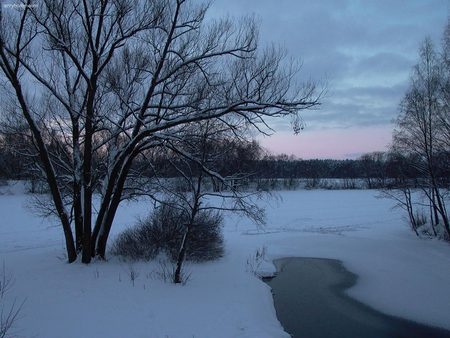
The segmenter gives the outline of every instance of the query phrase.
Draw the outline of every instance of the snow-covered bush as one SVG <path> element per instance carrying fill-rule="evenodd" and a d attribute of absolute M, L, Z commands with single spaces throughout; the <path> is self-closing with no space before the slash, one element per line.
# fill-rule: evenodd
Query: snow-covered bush
<path fill-rule="evenodd" d="M 176 271 L 176 263 L 167 261 L 163 259 L 164 260 L 159 260 L 158 264 L 158 268 L 153 271 L 149 274 L 148 273 L 148 278 L 159 280 L 166 283 L 173 283 L 175 277 Z M 191 274 L 190 270 L 187 272 L 183 269 L 180 274 L 180 284 L 185 285 L 190 280 Z"/>
<path fill-rule="evenodd" d="M 134 260 L 142 259 L 147 260 L 155 258 L 158 254 L 163 253 L 167 255 L 170 259 L 175 261 L 177 259 L 183 237 L 185 233 L 189 220 L 182 211 L 164 204 L 154 211 L 155 212 L 145 219 L 138 222 L 135 227 L 123 231 L 117 238 L 113 245 L 112 253 L 121 256 Z M 197 261 L 204 261 L 213 260 L 219 258 L 223 255 L 224 246 L 221 228 L 223 220 L 221 216 L 217 212 L 207 211 L 200 211 L 197 216 L 194 224 L 193 224 L 189 233 L 189 240 L 186 255 L 186 260 Z"/>
<path fill-rule="evenodd" d="M 261 266 L 266 259 L 266 254 L 267 250 L 266 246 L 262 246 L 262 247 L 257 249 L 256 252 L 248 257 L 246 263 L 246 270 L 251 273 L 257 276 L 258 277 L 260 277 L 259 272 L 258 272 Z"/>

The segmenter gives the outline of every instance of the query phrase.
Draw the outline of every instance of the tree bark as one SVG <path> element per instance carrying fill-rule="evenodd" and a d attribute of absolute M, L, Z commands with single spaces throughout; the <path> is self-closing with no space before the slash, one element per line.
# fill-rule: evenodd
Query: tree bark
<path fill-rule="evenodd" d="M 83 263 L 90 263 L 92 257 L 91 250 L 91 235 L 92 213 L 92 158 L 93 154 L 92 152 L 93 148 L 92 146 L 94 130 L 93 120 L 94 118 L 94 104 L 95 88 L 97 87 L 95 76 L 90 83 L 91 92 L 88 93 L 88 97 L 86 107 L 85 130 L 83 164 L 83 189 L 82 193 L 83 213 L 83 237 L 82 260 Z M 94 62 L 93 72 L 96 72 L 95 60 Z"/>
<path fill-rule="evenodd" d="M 183 237 L 178 256 L 177 261 L 176 269 L 174 274 L 174 278 L 173 282 L 176 284 L 183 283 L 181 273 L 182 269 L 182 265 L 185 259 L 187 247 L 188 240 L 190 232 L 192 225 L 190 224 L 188 225 L 187 225 L 185 233 Z"/>
<path fill-rule="evenodd" d="M 119 205 L 121 201 L 123 191 L 128 173 L 132 164 L 134 157 L 138 152 L 134 152 L 124 160 L 124 164 L 122 169 L 118 171 L 118 178 L 112 194 L 111 201 L 106 209 L 98 230 L 99 234 L 98 240 L 96 244 L 96 255 L 102 259 L 106 259 L 106 247 L 113 221 Z"/>

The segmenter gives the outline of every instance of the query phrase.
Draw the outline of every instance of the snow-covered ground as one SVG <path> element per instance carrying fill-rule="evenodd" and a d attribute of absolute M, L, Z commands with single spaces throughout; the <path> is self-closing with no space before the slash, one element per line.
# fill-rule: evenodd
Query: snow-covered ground
<path fill-rule="evenodd" d="M 164 282 L 160 277 L 162 269 L 159 262 L 124 263 L 114 258 L 107 262 L 96 262 L 87 266 L 80 263 L 66 264 L 64 257 L 64 243 L 61 230 L 49 221 L 37 218 L 26 207 L 30 197 L 20 193 L 20 189 L 12 187 L 9 192 L 0 196 L 0 260 L 15 281 L 4 306 L 13 301 L 25 301 L 14 331 L 18 337 L 55 338 L 167 338 L 252 337 L 259 338 L 288 337 L 277 320 L 269 287 L 257 278 L 251 271 L 256 269 L 260 273 L 270 273 L 275 270 L 270 260 L 285 256 L 319 257 L 340 259 L 348 269 L 360 276 L 357 285 L 349 291 L 350 295 L 386 313 L 450 329 L 450 245 L 435 240 L 419 239 L 409 230 L 400 210 L 391 210 L 392 201 L 376 198 L 376 191 L 309 191 L 279 192 L 279 199 L 260 202 L 267 205 L 268 222 L 264 229 L 258 229 L 247 220 L 234 216 L 227 216 L 225 225 L 226 255 L 219 261 L 203 264 L 190 264 L 187 268 L 191 275 L 186 285 L 182 286 Z M 113 236 L 125 227 L 133 224 L 137 217 L 145 215 L 151 208 L 148 202 L 142 201 L 122 205 L 113 229 Z M 261 262 L 254 258 L 256 250 L 266 251 L 265 261 Z M 136 276 L 134 284 L 130 277 L 132 270 Z"/>

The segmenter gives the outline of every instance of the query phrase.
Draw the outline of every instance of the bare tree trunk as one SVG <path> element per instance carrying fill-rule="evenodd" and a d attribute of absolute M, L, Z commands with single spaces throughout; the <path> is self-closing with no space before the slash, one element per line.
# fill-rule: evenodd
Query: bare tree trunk
<path fill-rule="evenodd" d="M 96 244 L 92 244 L 96 246 L 96 256 L 102 259 L 106 259 L 106 251 L 107 243 L 115 215 L 117 210 L 120 203 L 120 195 L 115 195 L 113 198 L 110 206 L 105 214 L 105 218 L 101 227 Z"/>
<path fill-rule="evenodd" d="M 73 153 L 72 157 L 73 165 L 73 200 L 74 222 L 75 227 L 76 249 L 78 254 L 82 251 L 83 235 L 83 209 L 81 195 L 82 186 L 81 181 L 81 157 L 79 141 L 80 142 L 79 122 L 79 118 L 71 115 L 72 125 L 72 141 Z M 70 92 L 70 82 L 67 78 L 67 84 L 68 92 Z M 70 102 L 73 107 L 72 99 Z"/>
<path fill-rule="evenodd" d="M 109 205 L 105 210 L 104 215 L 97 232 L 98 236 L 98 239 L 95 245 L 96 245 L 96 255 L 105 260 L 106 254 L 106 247 L 113 221 L 119 205 L 121 201 L 123 189 L 134 157 L 138 152 L 135 152 L 126 158 L 124 166 L 119 172 L 117 182 L 114 188 L 114 192 L 112 195 L 111 201 Z"/>
<path fill-rule="evenodd" d="M 83 218 L 82 214 L 81 195 L 81 187 L 79 183 L 75 181 L 74 183 L 73 200 L 74 216 L 75 234 L 76 250 L 78 254 L 82 251 L 83 233 Z"/>
<path fill-rule="evenodd" d="M 108 181 L 108 185 L 105 192 L 101 203 L 99 212 L 97 216 L 94 228 L 92 232 L 91 239 L 91 253 L 92 257 L 98 254 L 97 242 L 100 231 L 104 223 L 105 216 L 108 212 L 108 208 L 110 207 L 111 198 L 113 193 L 113 187 L 116 181 L 110 177 Z M 104 250 L 102 250 L 103 254 L 104 259 Z M 106 242 L 104 246 L 106 247 Z"/>
<path fill-rule="evenodd" d="M 45 144 L 40 131 L 34 120 L 31 112 L 25 99 L 20 80 L 19 69 L 19 59 L 21 51 L 20 43 L 28 11 L 27 5 L 22 14 L 19 27 L 19 32 L 16 46 L 15 65 L 11 63 L 6 54 L 5 43 L 0 35 L 0 63 L 1 69 L 11 83 L 23 114 L 29 126 L 38 149 L 40 158 L 43 164 L 50 190 L 57 213 L 62 225 L 65 238 L 68 261 L 70 263 L 76 260 L 77 255 L 68 215 L 65 209 L 56 177 L 56 173 L 53 167 L 48 150 Z"/>
<path fill-rule="evenodd" d="M 434 187 L 436 201 L 437 203 L 435 204 L 441 218 L 444 224 L 445 229 L 450 240 L 450 225 L 447 213 L 446 214 L 446 209 L 441 197 L 438 187 Z"/>
<path fill-rule="evenodd" d="M 118 187 L 117 185 L 117 181 L 120 169 L 120 163 L 117 163 L 114 167 L 108 178 L 108 182 L 103 196 L 99 212 L 97 216 L 94 228 L 91 237 L 91 254 L 94 258 L 95 254 L 104 259 L 105 257 L 106 242 L 108 235 L 106 238 L 103 230 L 106 222 L 105 220 L 111 212 L 111 201 Z M 100 232 L 102 232 L 102 238 L 100 241 L 99 236 Z M 101 247 L 100 251 L 98 248 L 99 244 Z"/>
<path fill-rule="evenodd" d="M 436 211 L 433 205 L 433 203 L 434 202 L 430 201 L 429 206 L 430 211 L 430 215 L 431 227 L 432 227 L 433 233 L 435 237 L 437 236 L 436 227 L 436 219 L 434 213 L 433 215 L 433 210 L 434 212 Z M 434 200 L 434 195 L 433 198 Z"/>
<path fill-rule="evenodd" d="M 176 269 L 174 274 L 174 278 L 173 282 L 176 284 L 182 283 L 182 278 L 181 273 L 182 269 L 182 265 L 184 262 L 186 256 L 187 244 L 192 225 L 193 224 L 190 224 L 186 226 L 186 230 L 181 243 L 179 252 L 177 260 Z"/>
<path fill-rule="evenodd" d="M 91 252 L 91 234 L 92 212 L 92 145 L 94 130 L 93 122 L 94 114 L 94 97 L 95 93 L 92 92 L 88 94 L 85 123 L 84 153 L 83 172 L 83 188 L 82 192 L 83 214 L 83 237 L 82 260 L 83 263 L 90 263 L 92 257 Z M 96 88 L 96 80 L 92 79 L 91 88 Z M 95 65 L 93 71 L 96 71 Z"/>
<path fill-rule="evenodd" d="M 406 188 L 404 191 L 405 200 L 408 214 L 410 221 L 411 226 L 417 236 L 419 236 L 419 234 L 417 230 L 417 222 L 415 218 L 414 213 L 411 195 L 409 188 Z"/>
<path fill-rule="evenodd" d="M 203 179 L 203 171 L 200 171 L 196 184 L 193 185 L 194 190 L 193 203 L 192 208 L 190 211 L 189 223 L 186 226 L 186 230 L 181 243 L 179 252 L 177 260 L 177 265 L 174 276 L 174 284 L 182 283 L 182 277 L 181 273 L 183 264 L 186 256 L 187 245 L 189 238 L 190 233 L 200 207 L 201 200 L 201 187 Z M 206 162 L 207 152 L 206 147 L 207 133 L 205 133 L 202 144 L 201 143 L 202 151 L 202 163 Z"/>
<path fill-rule="evenodd" d="M 53 167 L 46 147 L 39 130 L 29 111 L 19 82 L 13 78 L 12 83 L 16 92 L 16 94 L 24 115 L 28 123 L 34 139 L 39 150 L 39 155 L 45 169 L 47 180 L 57 213 L 62 225 L 66 244 L 66 249 L 69 263 L 75 262 L 77 255 L 74 240 L 68 215 L 65 209 L 64 205 L 58 185 L 55 172 Z"/>
<path fill-rule="evenodd" d="M 436 197 L 434 189 L 434 187 L 432 187 L 431 192 L 432 199 L 431 202 L 434 218 L 435 225 L 437 225 L 441 222 L 439 220 L 438 211 L 436 205 Z"/>

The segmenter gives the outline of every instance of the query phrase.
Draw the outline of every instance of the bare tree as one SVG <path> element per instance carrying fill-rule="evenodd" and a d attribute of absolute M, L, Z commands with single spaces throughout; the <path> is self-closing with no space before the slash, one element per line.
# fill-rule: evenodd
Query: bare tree
<path fill-rule="evenodd" d="M 226 176 L 222 176 L 220 172 L 211 170 L 210 168 L 217 168 L 219 163 L 223 164 L 230 150 L 226 148 L 227 143 L 231 149 L 235 148 L 235 144 L 243 141 L 237 133 L 230 130 L 227 123 L 215 121 L 204 121 L 188 125 L 183 133 L 172 139 L 167 146 L 175 155 L 170 162 L 183 182 L 184 189 L 174 189 L 166 186 L 165 192 L 169 195 L 169 199 L 172 203 L 171 207 L 180 209 L 187 221 L 184 225 L 184 234 L 180 246 L 174 274 L 174 283 L 182 283 L 182 269 L 190 239 L 190 234 L 197 225 L 199 219 L 204 222 L 205 212 L 221 212 L 226 211 L 243 214 L 259 224 L 264 224 L 264 211 L 253 202 L 251 198 L 261 194 L 242 191 L 239 184 L 249 173 L 233 172 Z M 218 192 L 210 183 L 218 182 L 222 184 L 222 191 Z M 211 198 L 219 199 L 214 205 L 207 200 Z"/>
<path fill-rule="evenodd" d="M 422 225 L 419 215 L 422 215 L 417 211 L 417 207 L 426 207 L 420 203 L 419 203 L 414 195 L 419 183 L 420 177 L 417 177 L 417 172 L 411 169 L 411 167 L 421 167 L 415 163 L 420 162 L 420 158 L 413 156 L 406 157 L 400 153 L 391 152 L 387 154 L 387 159 L 388 165 L 392 167 L 392 169 L 389 183 L 381 186 L 381 197 L 390 198 L 395 202 L 395 207 L 401 208 L 407 212 L 407 215 L 410 226 L 417 236 L 420 236 L 418 229 Z M 433 223 L 432 226 L 432 230 L 435 236 L 437 235 Z"/>
<path fill-rule="evenodd" d="M 20 312 L 25 302 L 18 304 L 15 300 L 8 306 L 5 305 L 6 296 L 12 287 L 14 282 L 11 276 L 8 275 L 6 270 L 4 262 L 0 274 L 0 334 L 0 338 L 12 337 L 11 332 L 14 325 L 18 319 Z"/>
<path fill-rule="evenodd" d="M 442 42 L 442 63 L 441 61 L 442 71 L 441 94 L 443 105 L 443 109 L 440 110 L 438 121 L 441 132 L 440 139 L 445 148 L 445 152 L 443 152 L 443 166 L 449 168 L 450 166 L 450 17 L 444 32 Z M 447 183 L 447 187 L 449 187 L 448 182 Z"/>
<path fill-rule="evenodd" d="M 407 211 L 408 219 L 412 229 L 418 237 L 419 235 L 418 228 L 420 225 L 417 220 L 417 214 L 415 213 L 414 206 L 413 195 L 412 197 L 413 190 L 409 185 L 405 184 L 406 185 L 398 186 L 394 189 L 383 189 L 382 196 L 392 199 L 396 202 L 395 206 L 403 209 Z"/>
<path fill-rule="evenodd" d="M 432 217 L 437 225 L 441 220 L 446 231 L 450 237 L 450 226 L 445 204 L 445 192 L 442 188 L 442 164 L 441 159 L 443 153 L 448 153 L 449 149 L 448 145 L 445 141 L 442 118 L 446 109 L 442 96 L 442 86 L 443 82 L 442 61 L 437 53 L 430 39 L 426 39 L 420 49 L 420 57 L 419 62 L 415 67 L 412 74 L 410 87 L 405 95 L 400 107 L 400 114 L 397 120 L 397 127 L 394 133 L 394 150 L 411 155 L 419 160 L 411 163 L 419 172 L 422 177 L 421 189 L 430 201 L 432 208 Z"/>
<path fill-rule="evenodd" d="M 233 131 L 242 126 L 262 132 L 267 131 L 266 117 L 291 117 L 296 131 L 300 130 L 298 112 L 317 105 L 319 96 L 314 85 L 309 83 L 300 87 L 293 86 L 293 80 L 298 68 L 285 61 L 282 53 L 273 48 L 257 51 L 257 28 L 252 17 L 235 23 L 229 19 L 205 21 L 207 5 L 185 0 L 134 1 L 130 0 L 44 0 L 36 4 L 27 0 L 16 10 L 5 8 L 0 14 L 0 64 L 5 98 L 21 112 L 29 127 L 40 159 L 39 166 L 48 183 L 55 212 L 63 228 L 69 262 L 75 261 L 78 253 L 82 252 L 82 261 L 88 263 L 95 254 L 104 259 L 108 237 L 118 206 L 127 195 L 131 167 L 135 159 L 148 149 L 165 146 L 186 124 L 208 120 L 220 121 Z M 101 195 L 98 213 L 93 214 L 93 195 L 97 188 Z M 94 165 L 94 158 L 102 158 L 100 172 Z M 75 229 L 75 238 L 72 232 L 72 224 Z"/>
<path fill-rule="evenodd" d="M 362 155 L 360 159 L 364 177 L 366 181 L 368 189 L 370 189 L 383 187 L 386 183 L 386 177 L 387 179 L 386 170 L 386 154 L 382 152 L 373 152 L 371 153 L 367 153 Z"/>

